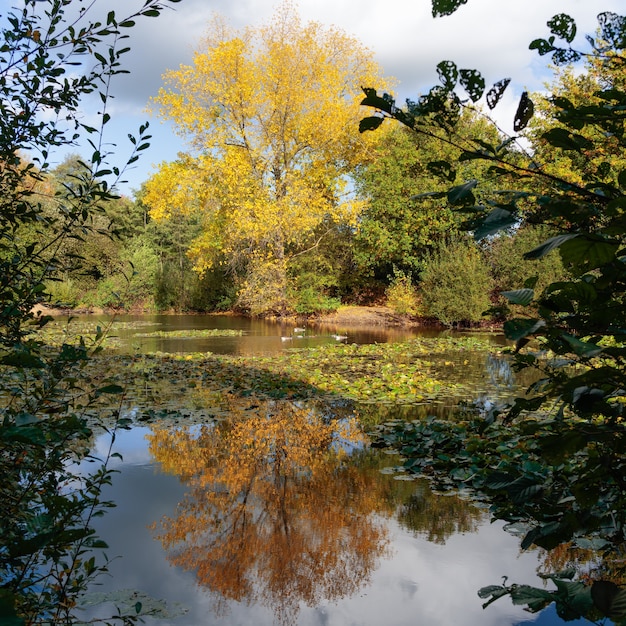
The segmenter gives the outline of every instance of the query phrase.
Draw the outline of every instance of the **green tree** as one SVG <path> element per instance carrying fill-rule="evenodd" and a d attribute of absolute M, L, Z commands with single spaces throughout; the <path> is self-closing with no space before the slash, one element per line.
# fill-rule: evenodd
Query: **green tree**
<path fill-rule="evenodd" d="M 473 241 L 459 237 L 458 239 L 443 243 L 426 256 L 420 285 L 423 310 L 426 316 L 432 317 L 447 325 L 476 323 L 485 319 L 484 315 L 490 307 L 490 296 L 493 286 L 493 281 L 483 252 Z"/>
<path fill-rule="evenodd" d="M 371 276 L 386 283 L 391 275 L 394 267 L 416 278 L 423 269 L 426 255 L 460 229 L 461 219 L 448 204 L 432 192 L 447 190 L 451 183 L 487 174 L 485 165 L 470 162 L 451 168 L 450 163 L 459 158 L 466 141 L 464 137 L 477 135 L 498 142 L 498 132 L 472 112 L 467 110 L 447 136 L 438 134 L 434 121 L 430 129 L 426 124 L 419 136 L 405 128 L 397 128 L 386 134 L 373 149 L 373 160 L 358 169 L 356 179 L 359 192 L 368 205 L 360 218 L 354 244 L 355 263 L 364 277 Z"/>

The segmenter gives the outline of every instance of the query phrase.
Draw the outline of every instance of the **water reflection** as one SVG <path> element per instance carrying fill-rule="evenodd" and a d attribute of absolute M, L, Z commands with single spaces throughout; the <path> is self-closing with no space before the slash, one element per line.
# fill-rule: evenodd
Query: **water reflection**
<path fill-rule="evenodd" d="M 142 315 L 121 315 L 113 317 L 106 315 L 89 315 L 71 316 L 77 324 L 101 325 L 104 329 L 112 321 L 110 334 L 116 338 L 117 349 L 123 353 L 168 352 L 176 353 L 199 352 L 212 352 L 216 354 L 251 355 L 276 354 L 288 349 L 313 347 L 337 341 L 337 337 L 348 337 L 342 341 L 359 344 L 397 342 L 419 337 L 462 336 L 461 332 L 437 330 L 430 328 L 317 325 L 310 324 L 304 327 L 302 332 L 295 332 L 296 324 L 228 315 L 177 315 L 146 314 Z M 201 337 L 185 338 L 140 336 L 156 331 L 167 333 L 172 331 L 205 330 L 240 330 L 241 336 Z M 503 336 L 485 334 L 476 336 L 489 339 L 496 345 L 505 345 Z M 61 324 L 66 317 L 58 315 L 57 321 Z"/>
<path fill-rule="evenodd" d="M 380 469 L 398 460 L 366 448 L 351 456 L 352 471 L 336 472 L 337 480 L 344 475 L 357 488 L 364 487 L 374 493 L 381 512 L 371 512 L 388 542 L 370 573 L 370 580 L 354 594 L 331 600 L 320 597 L 318 605 L 301 604 L 296 626 L 355 626 L 407 626 L 411 625 L 508 626 L 538 622 L 545 626 L 563 623 L 550 609 L 534 617 L 505 599 L 483 611 L 477 589 L 500 582 L 505 575 L 520 583 L 543 585 L 535 574 L 539 563 L 536 552 L 519 553 L 519 540 L 502 530 L 502 523 L 493 523 L 468 503 L 457 498 L 436 495 L 423 483 L 399 481 L 381 473 Z M 182 512 L 178 504 L 186 501 L 194 491 L 202 498 L 202 490 L 192 488 L 189 474 L 163 473 L 165 467 L 154 462 L 144 439 L 154 437 L 154 430 L 136 427 L 119 433 L 115 445 L 124 460 L 114 459 L 114 466 L 118 471 L 111 487 L 102 495 L 115 501 L 117 506 L 95 522 L 98 535 L 109 544 L 109 575 L 99 581 L 96 590 L 107 593 L 120 589 L 136 590 L 167 602 L 170 616 L 146 620 L 151 626 L 230 626 L 248 624 L 271 626 L 276 622 L 273 612 L 260 603 L 219 599 L 216 594 L 199 585 L 195 571 L 174 566 L 148 526 L 163 519 L 176 519 Z M 337 497 L 349 504 L 352 497 L 349 487 L 338 488 L 334 493 L 331 485 L 328 498 L 313 494 L 321 515 L 327 506 L 337 506 Z M 111 614 L 111 606 L 89 609 L 84 620 Z M 110 442 L 104 435 L 95 442 L 94 454 L 104 454 Z M 214 610 L 220 604 L 229 608 L 228 614 L 215 615 Z M 177 455 L 168 453 L 163 456 L 175 459 Z M 175 473 L 177 461 L 168 470 Z M 461 518 L 455 529 L 455 516 Z M 166 529 L 158 524 L 158 533 Z M 198 430 L 189 434 L 197 438 Z"/>
<path fill-rule="evenodd" d="M 371 473 L 361 472 L 350 462 L 346 451 L 363 440 L 354 422 L 326 423 L 319 414 L 290 403 L 264 403 L 247 409 L 232 408 L 229 420 L 199 431 L 156 429 L 149 438 L 152 453 L 166 471 L 178 475 L 187 483 L 189 490 L 173 518 L 163 519 L 158 536 L 173 564 L 195 572 L 198 584 L 220 594 L 217 610 L 226 608 L 226 601 L 258 603 L 271 609 L 280 624 L 296 624 L 300 604 L 311 607 L 350 596 L 369 583 L 372 571 L 388 548 L 389 538 L 381 516 L 389 516 L 393 505 Z"/>

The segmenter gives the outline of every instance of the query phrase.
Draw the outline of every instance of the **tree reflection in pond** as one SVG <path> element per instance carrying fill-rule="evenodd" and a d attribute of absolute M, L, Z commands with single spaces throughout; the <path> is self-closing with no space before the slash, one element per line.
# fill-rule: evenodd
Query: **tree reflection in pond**
<path fill-rule="evenodd" d="M 376 472 L 362 472 L 349 461 L 347 451 L 364 443 L 359 428 L 353 420 L 328 421 L 312 410 L 289 403 L 259 402 L 245 408 L 231 407 L 230 418 L 192 433 L 188 430 L 155 429 L 149 437 L 151 452 L 167 471 L 178 475 L 190 486 L 186 498 L 180 503 L 177 516 L 162 520 L 158 536 L 174 564 L 196 572 L 197 582 L 222 596 L 218 608 L 225 609 L 228 600 L 250 603 L 260 602 L 274 611 L 278 623 L 296 623 L 300 603 L 311 606 L 349 596 L 366 585 L 379 559 L 387 553 L 389 541 L 383 519 L 395 508 Z"/>

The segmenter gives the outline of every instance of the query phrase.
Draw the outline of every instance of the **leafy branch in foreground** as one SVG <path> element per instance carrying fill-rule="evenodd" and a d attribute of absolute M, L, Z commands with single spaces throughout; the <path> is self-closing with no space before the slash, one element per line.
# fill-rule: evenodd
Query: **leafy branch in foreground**
<path fill-rule="evenodd" d="M 600 548 L 605 558 L 622 553 L 626 538 L 625 394 L 626 389 L 626 172 L 621 156 L 626 148 L 625 128 L 626 17 L 605 11 L 598 16 L 599 36 L 587 38 L 589 52 L 573 50 L 576 22 L 564 13 L 549 20 L 550 36 L 532 41 L 530 47 L 560 66 L 585 59 L 599 77 L 589 98 L 561 92 L 550 98 L 549 116 L 530 132 L 533 154 L 514 149 L 516 137 L 503 137 L 498 146 L 468 136 L 458 161 L 479 160 L 489 163 L 491 173 L 508 184 L 479 204 L 476 193 L 484 180 L 468 180 L 436 196 L 469 218 L 466 225 L 477 240 L 497 238 L 502 231 L 538 224 L 550 226 L 553 235 L 525 254 L 525 259 L 538 259 L 557 250 L 570 276 L 535 292 L 536 277 L 501 295 L 524 313 L 506 321 L 503 331 L 516 344 L 512 354 L 517 369 L 535 369 L 538 380 L 496 419 L 497 412 L 465 425 L 434 422 L 398 425 L 398 433 L 384 433 L 383 441 L 402 448 L 407 459 L 404 469 L 431 475 L 446 488 L 470 488 L 492 502 L 493 515 L 525 529 L 522 546 L 586 545 Z M 422 134 L 434 123 L 442 140 L 446 142 L 462 108 L 485 97 L 489 109 L 497 105 L 509 81 L 501 81 L 488 90 L 478 71 L 458 69 L 453 62 L 441 62 L 438 67 L 441 85 L 401 110 L 390 97 L 366 88 L 363 104 L 375 108 L 377 113 L 361 122 L 361 131 L 376 129 L 387 119 L 393 119 Z M 605 582 L 566 582 L 555 576 L 556 593 L 506 585 L 486 589 L 480 593 L 493 599 L 507 594 L 533 612 L 554 601 L 565 619 L 583 615 L 595 620 L 597 615 L 624 622 L 623 593 L 618 587 L 608 594 Z M 523 93 L 515 116 L 514 130 L 519 133 L 530 124 L 535 109 L 532 97 Z M 441 14 L 450 14 L 463 3 L 443 1 L 432 5 Z M 622 582 L 623 571 L 604 572 L 604 578 Z M 567 155 L 569 167 L 556 168 L 552 162 Z"/>
<path fill-rule="evenodd" d="M 91 475 L 75 472 L 77 462 L 91 458 L 88 451 L 92 431 L 87 422 L 88 409 L 100 394 L 121 391 L 114 387 L 95 388 L 84 367 L 89 355 L 84 341 L 48 348 L 35 330 L 43 328 L 50 318 L 34 313 L 35 305 L 47 302 L 45 283 L 63 270 L 62 246 L 68 239 L 89 237 L 94 214 L 115 197 L 114 186 L 125 170 L 109 164 L 102 133 L 110 119 L 109 107 L 111 78 L 126 71 L 122 64 L 128 32 L 138 18 L 157 16 L 172 0 L 145 0 L 140 9 L 121 19 L 111 10 L 104 20 L 90 19 L 96 4 L 65 0 L 23 0 L 21 8 L 10 8 L 4 16 L 0 46 L 0 472 L 4 478 L 0 487 L 0 621 L 6 625 L 74 623 L 74 613 L 79 597 L 93 577 L 107 567 L 96 563 L 94 551 L 104 547 L 90 527 L 92 518 L 111 504 L 101 500 L 101 489 L 112 477 L 105 463 Z M 59 152 L 77 144 L 85 138 L 92 154 L 78 168 L 71 183 L 55 191 L 50 188 L 48 177 L 51 162 Z M 90 98 L 98 99 L 98 128 L 83 123 L 84 109 Z M 148 146 L 147 126 L 142 126 L 138 138 L 133 138 L 129 164 Z M 116 621 L 136 622 L 138 615 L 116 616 Z"/>

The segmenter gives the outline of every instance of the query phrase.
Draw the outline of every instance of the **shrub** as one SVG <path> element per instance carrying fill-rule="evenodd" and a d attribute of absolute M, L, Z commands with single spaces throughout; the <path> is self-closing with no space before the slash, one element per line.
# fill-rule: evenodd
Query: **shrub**
<path fill-rule="evenodd" d="M 389 286 L 386 291 L 386 295 L 387 305 L 397 313 L 403 315 L 420 315 L 422 312 L 421 300 L 413 284 L 411 277 L 403 271 L 398 269 L 394 265 L 394 275 Z"/>
<path fill-rule="evenodd" d="M 424 311 L 427 316 L 435 318 L 446 325 L 475 323 L 483 319 L 483 314 L 490 306 L 489 295 L 493 286 L 493 281 L 483 254 L 476 244 L 468 239 L 461 239 L 441 245 L 437 250 L 426 257 L 425 268 L 421 276 L 421 292 Z"/>

